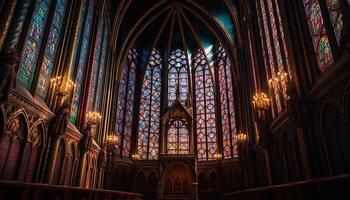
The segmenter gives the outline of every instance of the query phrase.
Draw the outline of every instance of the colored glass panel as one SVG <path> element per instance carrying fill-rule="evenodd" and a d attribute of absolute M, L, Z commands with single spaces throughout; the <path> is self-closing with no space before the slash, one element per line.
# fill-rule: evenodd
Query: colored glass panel
<path fill-rule="evenodd" d="M 184 51 L 177 49 L 170 54 L 169 61 L 168 85 L 168 105 L 172 105 L 175 101 L 176 100 L 177 90 L 179 93 L 179 98 L 180 102 L 186 103 L 186 102 L 188 98 L 189 90 L 189 83 L 188 64 L 186 55 Z"/>
<path fill-rule="evenodd" d="M 77 51 L 78 55 L 76 58 L 77 66 L 75 76 L 75 82 L 76 86 L 75 93 L 73 99 L 72 111 L 71 118 L 71 122 L 75 124 L 77 120 L 80 101 L 80 98 L 82 90 L 82 85 L 85 79 L 85 77 L 88 49 L 88 45 L 90 41 L 91 30 L 92 26 L 92 22 L 94 10 L 94 1 L 86 1 L 90 3 L 89 4 L 87 10 L 85 14 L 84 28 L 82 28 L 81 34 L 80 48 L 79 46 L 80 51 Z"/>
<path fill-rule="evenodd" d="M 57 48 L 60 40 L 61 32 L 63 25 L 63 20 L 65 15 L 66 1 L 67 0 L 58 0 L 55 7 L 55 10 L 50 29 L 50 31 L 47 42 L 43 59 L 41 66 L 39 77 L 38 85 L 36 91 L 37 96 L 38 96 L 44 100 L 46 99 L 47 92 L 49 87 L 51 75 L 52 75 L 53 69 L 54 64 L 57 51 Z"/>
<path fill-rule="evenodd" d="M 17 45 L 20 38 L 21 32 L 22 34 L 24 22 L 27 15 L 29 6 L 31 2 L 31 0 L 20 0 L 17 2 L 17 6 L 13 19 L 13 21 L 8 32 L 6 41 L 4 45 L 5 50 L 8 51 L 11 49 L 14 49 L 16 45 Z"/>
<path fill-rule="evenodd" d="M 224 158 L 238 157 L 237 146 L 237 139 L 236 134 L 237 136 L 235 117 L 235 112 L 233 90 L 233 81 L 231 73 L 231 67 L 227 56 L 225 51 L 221 45 L 218 49 L 218 74 L 220 93 L 221 120 L 222 126 L 223 148 L 223 154 Z"/>
<path fill-rule="evenodd" d="M 320 5 L 318 0 L 304 0 L 305 10 L 313 42 L 314 47 L 320 70 L 323 70 L 329 66 L 333 61 L 333 57 L 332 55 L 328 37 L 326 31 L 324 24 L 323 18 L 322 17 Z"/>
<path fill-rule="evenodd" d="M 146 69 L 142 87 L 140 109 L 140 118 L 139 122 L 138 143 L 138 148 L 137 148 L 140 159 L 145 160 L 153 160 L 158 159 L 159 147 L 159 138 L 160 116 L 160 108 L 161 86 L 161 78 L 162 60 L 160 54 L 157 50 L 152 50 Z"/>
<path fill-rule="evenodd" d="M 338 44 L 340 44 L 341 36 L 341 31 L 343 27 L 343 25 L 341 9 L 340 1 L 338 0 L 327 0 L 327 7 L 329 11 L 330 16 L 335 34 Z"/>
<path fill-rule="evenodd" d="M 38 0 L 35 5 L 33 14 L 25 40 L 23 49 L 22 49 L 20 66 L 18 74 L 18 79 L 23 85 L 29 89 L 31 86 L 36 68 L 36 64 L 42 40 L 46 22 L 48 17 L 46 16 L 48 15 L 51 2 L 50 0 Z"/>
<path fill-rule="evenodd" d="M 177 121 L 173 121 L 168 131 L 167 140 L 167 153 L 170 154 L 189 154 L 189 133 L 188 128 L 186 122 L 179 120 L 175 120 Z"/>
<path fill-rule="evenodd" d="M 138 55 L 136 49 L 132 49 L 128 52 L 128 56 L 122 73 L 122 78 L 119 85 L 118 99 L 117 108 L 116 125 L 115 129 L 116 133 L 121 139 L 117 142 L 116 146 L 116 150 L 120 156 L 120 151 L 122 148 L 122 156 L 129 156 L 130 154 L 131 137 L 133 113 L 134 97 L 136 72 L 137 60 Z"/>
<path fill-rule="evenodd" d="M 213 80 L 211 74 L 206 58 L 204 54 L 201 50 L 198 50 L 194 57 L 195 75 L 196 102 L 197 142 L 197 152 L 198 160 L 214 160 L 217 153 L 217 147 L 216 124 L 214 93 Z"/>

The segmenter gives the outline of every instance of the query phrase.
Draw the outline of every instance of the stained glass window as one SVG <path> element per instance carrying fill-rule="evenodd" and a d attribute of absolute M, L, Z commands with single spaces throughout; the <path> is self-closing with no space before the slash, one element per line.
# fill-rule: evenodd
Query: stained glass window
<path fill-rule="evenodd" d="M 122 79 L 120 80 L 119 87 L 117 108 L 116 117 L 116 121 L 115 134 L 117 135 L 118 141 L 115 147 L 116 151 L 119 155 L 121 148 L 122 150 L 122 156 L 129 156 L 130 154 L 131 135 L 132 125 L 134 98 L 135 83 L 136 73 L 137 59 L 138 55 L 135 49 L 131 49 L 128 53 L 127 59 L 124 65 L 124 68 L 122 72 Z"/>
<path fill-rule="evenodd" d="M 45 101 L 50 81 L 50 80 L 52 73 L 58 46 L 60 40 L 61 32 L 63 25 L 63 21 L 65 12 L 66 4 L 66 0 L 58 0 L 56 4 L 55 10 L 50 29 L 50 31 L 47 42 L 43 59 L 41 66 L 39 77 L 38 86 L 37 84 L 36 94 Z"/>
<path fill-rule="evenodd" d="M 168 85 L 168 105 L 172 105 L 176 99 L 177 91 L 179 92 L 179 100 L 184 103 L 187 101 L 189 92 L 189 78 L 188 67 L 187 58 L 185 52 L 181 50 L 177 49 L 170 54 L 169 61 Z"/>
<path fill-rule="evenodd" d="M 83 87 L 82 85 L 84 81 L 87 63 L 87 58 L 88 50 L 90 39 L 93 15 L 94 11 L 94 1 L 86 1 L 88 4 L 87 12 L 85 12 L 85 14 L 83 26 L 85 28 L 81 28 L 81 37 L 80 37 L 76 39 L 81 39 L 80 41 L 79 50 L 76 51 L 76 57 L 75 59 L 77 63 L 76 69 L 75 67 L 76 72 L 71 73 L 71 74 L 75 80 L 76 87 L 75 92 L 73 99 L 72 111 L 71 118 L 71 122 L 75 124 L 77 120 L 78 115 L 79 105 L 81 100 L 80 98 Z"/>
<path fill-rule="evenodd" d="M 329 40 L 327 35 L 321 11 L 321 8 L 318 0 L 304 0 L 305 9 L 309 26 L 317 58 L 320 70 L 323 70 L 329 66 L 333 61 L 333 57 L 331 51 Z"/>
<path fill-rule="evenodd" d="M 327 5 L 330 16 L 335 34 L 338 44 L 340 44 L 341 36 L 341 31 L 343 27 L 342 16 L 341 9 L 340 0 L 326 0 Z"/>
<path fill-rule="evenodd" d="M 223 154 L 224 158 L 230 158 L 238 156 L 237 149 L 237 135 L 235 117 L 235 112 L 233 92 L 233 82 L 230 63 L 227 56 L 225 51 L 222 46 L 219 46 L 218 51 L 218 74 L 220 93 L 221 118 L 222 127 L 223 147 Z"/>
<path fill-rule="evenodd" d="M 27 15 L 29 6 L 30 6 L 31 0 L 20 0 L 17 2 L 17 6 L 13 19 L 13 21 L 10 27 L 5 44 L 4 48 L 8 51 L 11 49 L 15 49 L 13 48 L 17 45 L 20 38 L 20 36 L 23 30 L 23 27 L 26 16 Z"/>
<path fill-rule="evenodd" d="M 197 155 L 199 160 L 214 160 L 218 150 L 217 147 L 216 122 L 215 109 L 214 94 L 214 90 L 213 81 L 207 60 L 205 54 L 200 50 L 198 50 L 195 55 L 194 60 L 195 74 L 195 78 L 194 82 L 195 86 L 196 101 L 196 105 L 197 147 Z"/>
<path fill-rule="evenodd" d="M 138 134 L 138 154 L 141 160 L 147 160 L 145 159 L 151 160 L 158 159 L 159 145 L 159 138 L 160 116 L 160 108 L 161 86 L 161 78 L 162 60 L 160 54 L 157 50 L 152 50 L 146 69 L 142 86 L 140 109 L 139 131 Z"/>
<path fill-rule="evenodd" d="M 89 86 L 89 91 L 88 106 L 88 110 L 91 111 L 96 110 L 95 106 L 96 92 L 96 88 L 99 71 L 101 54 L 102 50 L 103 38 L 103 27 L 104 29 L 103 23 L 104 25 L 103 21 L 100 21 L 98 25 L 94 50 L 94 53 L 92 65 L 91 78 Z"/>
<path fill-rule="evenodd" d="M 168 132 L 167 139 L 167 153 L 170 154 L 189 154 L 189 135 L 188 126 L 185 121 L 177 120 L 176 120 L 172 122 Z"/>
<path fill-rule="evenodd" d="M 25 39 L 24 46 L 21 53 L 21 59 L 20 68 L 18 74 L 18 78 L 23 85 L 29 89 L 31 86 L 36 68 L 36 64 L 44 32 L 46 22 L 48 17 L 49 9 L 51 4 L 51 0 L 39 0 L 35 3 L 33 15 L 29 27 L 28 32 Z"/>
<path fill-rule="evenodd" d="M 100 65 L 98 79 L 98 85 L 96 95 L 96 101 L 95 106 L 97 111 L 100 112 L 101 112 L 101 105 L 102 97 L 104 82 L 105 73 L 107 61 L 107 53 L 108 37 L 107 39 L 108 33 L 107 25 L 105 22 L 104 27 L 103 38 L 103 42 L 101 51 Z"/>

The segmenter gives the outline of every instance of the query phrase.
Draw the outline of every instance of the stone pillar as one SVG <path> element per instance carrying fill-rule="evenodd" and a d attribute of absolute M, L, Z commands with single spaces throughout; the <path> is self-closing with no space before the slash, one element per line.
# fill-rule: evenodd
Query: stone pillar
<path fill-rule="evenodd" d="M 0 50 L 2 50 L 7 34 L 12 21 L 12 20 L 15 10 L 17 4 L 17 0 L 7 0 L 4 6 L 2 15 L 0 17 Z"/>

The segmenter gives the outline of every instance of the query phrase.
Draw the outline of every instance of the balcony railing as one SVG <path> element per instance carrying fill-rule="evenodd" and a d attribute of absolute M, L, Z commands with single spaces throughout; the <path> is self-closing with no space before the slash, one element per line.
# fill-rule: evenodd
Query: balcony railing
<path fill-rule="evenodd" d="M 42 184 L 36 184 L 20 182 L 12 181 L 0 181 L 0 199 L 3 200 L 45 200 L 49 199 L 56 200 L 77 200 L 75 199 L 84 200 L 142 200 L 143 195 L 141 194 L 108 190 L 92 189 L 88 189 L 76 187 L 71 187 L 54 185 Z"/>

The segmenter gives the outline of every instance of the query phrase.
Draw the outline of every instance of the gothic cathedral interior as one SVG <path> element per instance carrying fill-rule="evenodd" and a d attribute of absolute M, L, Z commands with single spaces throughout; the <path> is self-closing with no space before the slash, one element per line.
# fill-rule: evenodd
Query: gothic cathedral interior
<path fill-rule="evenodd" d="M 350 145 L 350 0 L 0 0 L 0 199 L 61 200 L 216 200 L 269 200 L 350 199 Z"/>

